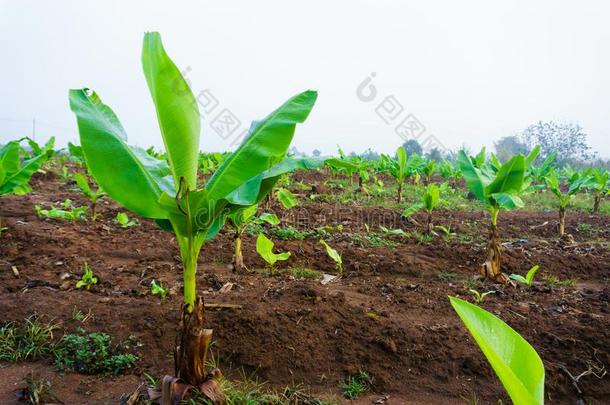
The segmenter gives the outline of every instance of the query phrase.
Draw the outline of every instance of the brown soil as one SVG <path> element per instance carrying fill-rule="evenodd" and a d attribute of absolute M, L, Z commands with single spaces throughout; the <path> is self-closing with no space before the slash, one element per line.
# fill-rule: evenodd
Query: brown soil
<path fill-rule="evenodd" d="M 464 283 L 484 259 L 487 236 L 487 217 L 483 212 L 435 212 L 434 223 L 449 226 L 458 236 L 422 243 L 416 238 L 391 237 L 397 247 L 369 247 L 354 242 L 353 233 L 365 234 L 365 223 L 374 231 L 381 225 L 411 232 L 419 228 L 389 209 L 305 203 L 286 213 L 273 206 L 284 222 L 302 230 L 329 224 L 344 226 L 327 241 L 344 255 L 344 278 L 327 286 L 313 280 L 297 280 L 281 270 L 296 266 L 331 272 L 335 269 L 316 238 L 293 242 L 274 239 L 278 250 L 293 252 L 289 261 L 278 266 L 278 275 L 268 276 L 260 273 L 234 274 L 228 267 L 233 251 L 231 234 L 225 232 L 205 246 L 200 259 L 199 288 L 208 303 L 242 304 L 242 309 L 214 309 L 207 312 L 209 326 L 214 329 L 213 351 L 224 373 L 235 378 L 254 374 L 274 389 L 297 383 L 322 396 L 340 396 L 339 384 L 348 376 L 365 369 L 374 379 L 372 394 L 355 403 L 368 404 L 388 394 L 387 404 L 465 403 L 476 395 L 480 403 L 507 403 L 506 394 L 482 354 L 449 305 L 447 295 L 470 297 Z M 112 222 L 119 208 L 106 197 L 99 206 L 99 221 L 70 223 L 36 218 L 33 204 L 47 204 L 69 198 L 79 204 L 87 203 L 71 187 L 50 176 L 33 180 L 34 192 L 22 197 L 5 197 L 0 200 L 0 216 L 9 230 L 0 237 L 0 321 L 20 320 L 34 313 L 43 314 L 71 332 L 83 326 L 89 331 L 103 331 L 122 341 L 132 336 L 144 345 L 137 352 L 138 368 L 129 375 L 116 378 L 54 373 L 51 362 L 0 364 L 0 403 L 11 403 L 23 377 L 33 371 L 54 380 L 57 396 L 68 404 L 95 404 L 114 403 L 144 380 L 143 371 L 159 376 L 173 373 L 172 353 L 181 299 L 181 271 L 174 238 L 147 219 L 140 219 L 141 226 L 123 230 Z M 524 274 L 533 264 L 541 264 L 540 281 L 543 275 L 578 279 L 577 286 L 548 288 L 543 282 L 530 289 L 514 289 L 483 282 L 484 289 L 497 290 L 482 305 L 509 323 L 535 347 L 545 363 L 548 404 L 574 404 L 580 398 L 591 404 L 609 403 L 610 383 L 607 376 L 600 379 L 591 374 L 580 378 L 577 390 L 565 370 L 576 376 L 592 367 L 610 367 L 610 327 L 608 279 L 610 275 L 610 217 L 568 212 L 566 231 L 576 238 L 573 246 L 557 241 L 556 213 L 501 212 L 499 226 L 504 244 L 503 271 Z M 99 284 L 87 292 L 73 288 L 86 260 L 99 278 Z M 265 265 L 255 252 L 255 235 L 245 235 L 243 249 L 247 268 L 261 269 Z M 152 278 L 172 287 L 172 294 L 163 305 L 148 290 Z M 85 325 L 71 318 L 75 308 L 94 315 Z M 218 291 L 227 281 L 235 284 L 232 290 L 223 294 Z M 65 273 L 71 273 L 70 283 L 63 284 L 60 278 Z M 20 276 L 15 278 L 10 266 L 17 266 Z M 415 220 L 424 225 L 425 219 L 416 215 Z"/>

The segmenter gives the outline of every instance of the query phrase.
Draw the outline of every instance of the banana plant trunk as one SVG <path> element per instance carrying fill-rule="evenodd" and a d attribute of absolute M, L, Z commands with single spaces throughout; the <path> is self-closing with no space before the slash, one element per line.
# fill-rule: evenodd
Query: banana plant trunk
<path fill-rule="evenodd" d="M 565 234 L 565 226 L 566 208 L 564 207 L 560 207 L 559 212 L 559 236 L 564 238 Z"/>
<path fill-rule="evenodd" d="M 427 218 L 426 233 L 428 235 L 434 234 L 433 233 L 434 228 L 433 221 L 432 213 L 428 212 Z"/>
<path fill-rule="evenodd" d="M 204 328 L 205 312 L 203 297 L 197 297 L 194 307 L 192 312 L 189 313 L 187 304 L 183 304 L 181 319 L 176 339 L 176 344 L 174 353 L 175 367 L 175 375 L 183 380 L 188 384 L 198 387 L 208 379 L 205 371 L 208 349 L 212 339 L 212 330 Z"/>
<path fill-rule="evenodd" d="M 594 204 L 593 213 L 597 214 L 600 210 L 600 207 L 602 196 L 601 194 L 596 194 L 594 200 Z"/>
<path fill-rule="evenodd" d="M 358 179 L 358 189 L 355 191 L 359 192 L 362 192 L 363 188 L 363 180 L 362 176 L 359 176 Z"/>
<path fill-rule="evenodd" d="M 96 220 L 97 214 L 96 210 L 97 206 L 97 203 L 96 202 L 92 202 L 90 206 L 91 212 L 91 218 L 94 223 Z"/>
<path fill-rule="evenodd" d="M 240 271 L 245 269 L 244 260 L 242 252 L 242 237 L 241 233 L 236 233 L 235 240 L 234 238 L 235 250 L 233 260 L 233 271 Z"/>
<path fill-rule="evenodd" d="M 483 266 L 484 268 L 484 276 L 489 278 L 495 280 L 503 274 L 501 270 L 501 247 L 500 236 L 497 224 L 492 223 L 490 227 L 489 241 L 487 253 L 487 260 Z"/>
<path fill-rule="evenodd" d="M 400 203 L 402 202 L 403 192 L 403 181 L 399 181 L 398 187 L 397 202 Z"/>

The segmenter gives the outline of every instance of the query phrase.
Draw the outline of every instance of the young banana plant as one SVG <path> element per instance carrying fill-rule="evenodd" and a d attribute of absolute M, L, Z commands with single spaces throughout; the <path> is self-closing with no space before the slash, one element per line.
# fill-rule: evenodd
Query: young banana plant
<path fill-rule="evenodd" d="M 407 156 L 406 149 L 402 146 L 397 149 L 396 154 L 396 159 L 393 164 L 390 168 L 390 173 L 396 180 L 398 185 L 397 196 L 397 202 L 400 203 L 402 202 L 403 194 L 403 185 L 408 173 L 407 162 Z"/>
<path fill-rule="evenodd" d="M 296 125 L 305 121 L 318 97 L 316 91 L 307 91 L 293 97 L 261 121 L 253 123 L 245 140 L 220 166 L 202 188 L 197 188 L 197 176 L 201 117 L 195 97 L 179 70 L 166 53 L 158 33 L 147 33 L 144 37 L 142 57 L 143 70 L 153 101 L 166 152 L 167 162 L 155 159 L 143 150 L 127 146 L 127 136 L 118 118 L 96 93 L 88 89 L 70 90 L 70 105 L 77 118 L 81 144 L 89 171 L 108 195 L 129 210 L 145 217 L 154 219 L 161 226 L 175 233 L 183 265 L 184 291 L 184 304 L 174 354 L 176 379 L 172 380 L 171 388 L 186 391 L 185 385 L 199 386 L 202 392 L 212 392 L 224 398 L 219 386 L 214 377 L 216 373 L 206 374 L 205 367 L 207 353 L 213 331 L 204 328 L 204 299 L 197 295 L 196 281 L 197 261 L 202 245 L 214 237 L 223 226 L 227 216 L 239 209 L 259 203 L 272 188 L 279 176 L 272 169 L 280 167 L 293 137 Z"/>
<path fill-rule="evenodd" d="M 80 189 L 84 196 L 88 198 L 90 202 L 91 217 L 92 221 L 96 220 L 98 214 L 96 209 L 98 200 L 106 194 L 100 186 L 95 191 L 89 184 L 89 182 L 86 176 L 80 173 L 75 173 L 74 178 L 79 189 Z"/>
<path fill-rule="evenodd" d="M 436 161 L 432 160 L 430 160 L 422 167 L 421 171 L 424 176 L 424 184 L 427 186 L 431 181 L 432 175 L 434 174 L 436 166 Z"/>
<path fill-rule="evenodd" d="M 577 194 L 585 184 L 585 179 L 581 176 L 579 172 L 574 172 L 567 180 L 568 191 L 564 193 L 562 190 L 561 183 L 553 169 L 551 169 L 545 179 L 547 187 L 551 192 L 557 196 L 559 203 L 559 235 L 561 238 L 565 237 L 565 228 L 566 210 L 575 194 Z"/>
<path fill-rule="evenodd" d="M 515 156 L 496 170 L 489 168 L 481 158 L 481 154 L 475 158 L 469 157 L 463 150 L 458 153 L 458 158 L 463 176 L 470 191 L 474 196 L 486 204 L 489 210 L 491 218 L 489 242 L 486 262 L 482 266 L 480 271 L 483 276 L 506 284 L 515 285 L 501 270 L 501 248 L 500 237 L 497 223 L 499 212 L 503 210 L 509 210 L 524 206 L 523 202 L 519 196 L 523 190 L 525 173 L 530 163 L 536 158 L 537 151 L 526 158 L 520 154 Z"/>
<path fill-rule="evenodd" d="M 594 192 L 594 200 L 593 213 L 599 213 L 602 200 L 606 195 L 610 194 L 610 172 L 607 170 L 598 168 L 591 171 L 589 178 L 587 181 L 586 187 Z"/>
<path fill-rule="evenodd" d="M 433 214 L 434 209 L 436 208 L 441 200 L 440 197 L 440 189 L 435 183 L 430 183 L 426 188 L 423 198 L 423 201 L 405 209 L 402 214 L 403 217 L 408 217 L 423 208 L 427 213 L 426 234 L 430 235 L 434 233 Z"/>
<path fill-rule="evenodd" d="M 7 194 L 23 195 L 32 190 L 29 181 L 33 174 L 37 172 L 53 153 L 51 148 L 40 153 L 31 155 L 27 154 L 20 144 L 24 139 L 11 141 L 0 148 L 0 197 Z M 0 235 L 4 229 L 2 225 L 0 217 Z"/>

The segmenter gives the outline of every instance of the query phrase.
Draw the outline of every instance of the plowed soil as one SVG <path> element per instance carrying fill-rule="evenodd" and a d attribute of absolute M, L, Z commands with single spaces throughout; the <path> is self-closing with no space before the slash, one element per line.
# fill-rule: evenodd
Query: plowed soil
<path fill-rule="evenodd" d="M 357 242 L 367 229 L 378 230 L 380 225 L 412 232 L 419 226 L 388 209 L 346 205 L 341 206 L 309 202 L 303 197 L 301 205 L 288 212 L 273 204 L 272 208 L 284 221 L 302 231 L 329 224 L 343 226 L 327 240 L 343 256 L 345 273 L 341 279 L 322 286 L 319 280 L 295 279 L 287 269 L 301 266 L 334 274 L 334 265 L 316 238 L 283 241 L 273 237 L 277 250 L 293 252 L 289 261 L 279 264 L 273 276 L 264 272 L 236 273 L 228 267 L 233 252 L 232 237 L 227 231 L 205 246 L 199 261 L 198 286 L 207 303 L 240 304 L 241 308 L 208 309 L 207 320 L 214 333 L 213 351 L 225 375 L 236 378 L 251 374 L 268 383 L 271 389 L 299 383 L 321 397 L 340 396 L 339 384 L 348 376 L 365 369 L 374 379 L 371 394 L 355 403 L 418 404 L 464 404 L 477 398 L 480 404 L 510 403 L 490 366 L 448 303 L 448 295 L 472 299 L 465 284 L 484 257 L 488 218 L 484 212 L 441 211 L 435 214 L 435 223 L 450 226 L 456 237 L 437 237 L 428 243 L 415 237 L 388 236 L 396 247 L 375 247 Z M 135 389 L 144 378 L 143 371 L 158 376 L 173 373 L 172 349 L 181 300 L 181 268 L 173 235 L 158 228 L 151 220 L 139 219 L 141 226 L 121 230 L 113 221 L 120 208 L 106 197 L 100 205 L 100 218 L 95 222 L 70 222 L 38 219 L 32 206 L 71 199 L 77 204 L 87 204 L 72 187 L 51 176 L 33 179 L 34 192 L 22 197 L 3 197 L 0 201 L 0 216 L 9 230 L 0 236 L 0 321 L 21 320 L 35 312 L 61 324 L 66 332 L 78 328 L 109 333 L 117 340 L 134 339 L 140 342 L 138 366 L 128 375 L 115 378 L 55 373 L 51 362 L 0 364 L 0 404 L 14 403 L 14 391 L 31 370 L 54 381 L 56 395 L 67 404 L 95 404 L 118 403 L 121 395 Z M 502 318 L 528 340 L 540 354 L 546 367 L 546 391 L 548 404 L 610 403 L 610 380 L 604 373 L 610 366 L 610 248 L 610 217 L 568 211 L 568 232 L 574 236 L 574 244 L 556 240 L 556 213 L 520 212 L 502 213 L 499 222 L 504 244 L 504 272 L 524 274 L 535 263 L 542 267 L 534 288 L 513 288 L 482 282 L 478 289 L 495 290 L 481 305 Z M 252 270 L 263 269 L 265 264 L 255 252 L 255 235 L 246 235 L 243 247 L 246 265 Z M 100 280 L 89 292 L 74 287 L 86 260 Z M 148 292 L 151 279 L 161 280 L 173 292 L 164 304 Z M 544 275 L 577 280 L 575 286 L 551 287 L 542 281 Z M 94 314 L 84 325 L 71 318 L 75 309 Z M 235 284 L 229 292 L 218 291 L 228 282 Z M 570 378 L 590 370 L 576 382 Z M 17 278 L 11 270 L 13 265 L 20 271 Z"/>

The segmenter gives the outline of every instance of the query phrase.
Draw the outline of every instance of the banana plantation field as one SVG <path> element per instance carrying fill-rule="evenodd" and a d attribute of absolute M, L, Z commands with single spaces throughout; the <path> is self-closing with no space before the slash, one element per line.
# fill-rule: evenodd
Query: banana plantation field
<path fill-rule="evenodd" d="M 316 91 L 298 93 L 250 128 L 247 138 L 232 152 L 200 153 L 200 116 L 189 86 L 164 50 L 159 33 L 145 34 L 142 58 L 143 70 L 157 114 L 164 151 L 131 147 L 117 112 L 91 89 L 72 89 L 68 99 L 79 129 L 79 142 L 57 149 L 52 138 L 43 146 L 30 139 L 16 139 L 0 147 L 0 403 L 127 404 L 509 404 L 610 404 L 610 200 L 610 172 L 604 167 L 570 167 L 539 147 L 503 160 L 483 149 L 475 155 L 463 150 L 445 159 L 429 159 L 401 148 L 373 160 L 360 156 L 310 157 L 287 152 L 292 141 L 315 108 Z"/>

